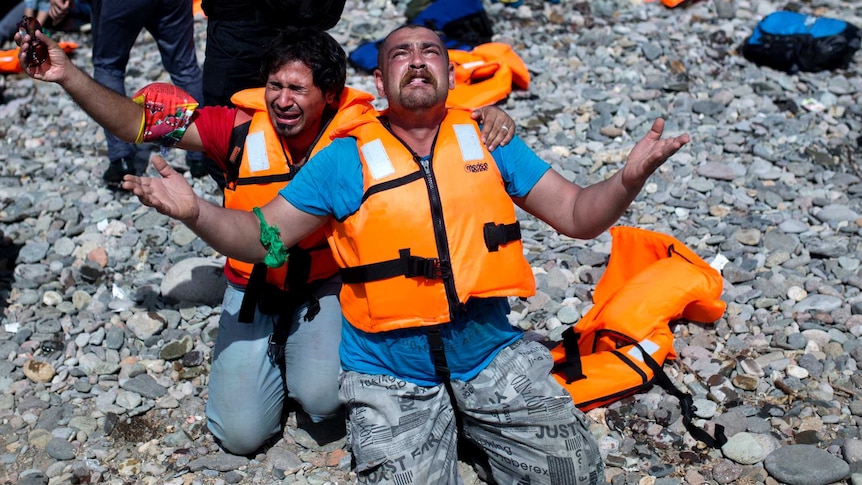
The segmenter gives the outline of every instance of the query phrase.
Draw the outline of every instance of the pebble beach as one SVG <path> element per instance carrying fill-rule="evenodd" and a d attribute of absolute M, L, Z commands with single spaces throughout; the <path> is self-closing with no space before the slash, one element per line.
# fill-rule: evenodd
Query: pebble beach
<path fill-rule="evenodd" d="M 753 64 L 740 55 L 740 46 L 761 18 L 779 9 L 842 19 L 862 28 L 862 3 L 838 0 L 816 0 L 794 3 L 747 0 L 701 0 L 673 8 L 643 0 L 525 1 L 519 8 L 485 2 L 497 42 L 509 43 L 526 64 L 532 77 L 529 89 L 513 91 L 500 105 L 516 122 L 516 133 L 559 173 L 582 186 L 603 180 L 621 168 L 630 149 L 658 116 L 666 119 L 665 134 L 689 133 L 692 141 L 656 172 L 618 224 L 670 234 L 706 261 L 722 260 L 724 315 L 713 323 L 673 322 L 677 359 L 663 366 L 678 388 L 694 397 L 696 424 L 710 431 L 723 425 L 729 442 L 716 450 L 695 441 L 683 426 L 678 401 L 658 386 L 587 413 L 606 465 L 606 481 L 613 485 L 795 485 L 862 484 L 862 256 L 862 51 L 846 69 L 790 74 Z M 0 485 L 143 484 L 151 485 L 298 484 L 355 484 L 344 439 L 337 430 L 315 429 L 301 413 L 291 412 L 283 436 L 255 456 L 233 456 L 220 449 L 206 429 L 205 409 L 209 364 L 224 292 L 223 259 L 184 226 L 140 204 L 134 196 L 107 189 L 100 178 L 108 163 L 103 132 L 59 87 L 18 74 L 0 77 L 0 452 Z M 608 264 L 612 246 L 609 232 L 589 241 L 568 238 L 521 211 L 522 236 L 539 291 L 527 300 L 513 299 L 510 321 L 536 340 L 555 341 L 592 308 L 592 292 Z M 341 21 L 330 32 L 349 53 L 363 41 L 376 40 L 404 22 L 405 2 L 348 0 Z M 126 81 L 129 94 L 150 82 L 169 81 L 152 38 L 143 32 L 133 50 Z M 89 34 L 57 33 L 57 37 L 80 43 L 73 62 L 92 73 Z M 220 205 L 222 196 L 214 181 L 187 176 L 199 194 Z M 348 85 L 375 93 L 372 75 L 348 68 Z M 195 21 L 199 62 L 203 61 L 206 19 Z M 485 484 L 466 463 L 459 464 L 467 485 Z M 156 174 L 146 161 L 159 151 L 140 150 L 139 169 Z M 182 152 L 167 151 L 168 162 L 183 169 Z"/>

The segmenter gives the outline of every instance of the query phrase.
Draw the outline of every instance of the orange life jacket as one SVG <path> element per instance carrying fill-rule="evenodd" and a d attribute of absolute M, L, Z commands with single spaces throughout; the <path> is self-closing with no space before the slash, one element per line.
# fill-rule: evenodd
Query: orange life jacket
<path fill-rule="evenodd" d="M 688 404 L 692 398 L 675 388 L 661 367 L 666 360 L 676 358 L 669 322 L 681 319 L 704 323 L 714 322 L 723 315 L 726 305 L 720 298 L 723 288 L 723 280 L 720 274 L 681 242 L 669 235 L 630 227 L 614 227 L 610 229 L 612 237 L 612 249 L 608 266 L 593 294 L 594 305 L 586 315 L 571 328 L 565 331 L 563 341 L 551 350 L 556 364 L 553 373 L 556 380 L 568 390 L 577 406 L 584 411 L 606 405 L 647 388 L 656 382 Z M 698 439 L 707 442 L 712 438 L 696 428 L 692 433 Z"/>
<path fill-rule="evenodd" d="M 447 106 L 477 108 L 493 104 L 507 97 L 515 86 L 521 89 L 528 89 L 530 81 L 530 74 L 523 60 L 506 43 L 491 43 L 479 44 L 472 51 L 448 50 L 449 56 L 455 68 L 455 88 L 448 93 Z"/>
<path fill-rule="evenodd" d="M 239 109 L 235 123 L 249 122 L 237 174 L 229 178 L 224 195 L 224 205 L 229 208 L 249 211 L 270 202 L 297 172 L 291 162 L 289 152 L 283 148 L 282 141 L 272 125 L 264 98 L 264 88 L 255 88 L 238 92 L 230 99 Z M 309 159 L 320 150 L 330 144 L 333 131 L 341 123 L 368 115 L 377 115 L 370 103 L 374 98 L 369 94 L 346 87 L 340 96 L 338 110 L 313 145 L 309 154 Z M 338 272 L 338 268 L 326 243 L 326 226 L 300 241 L 299 247 L 311 251 L 311 266 L 308 278 L 309 282 L 331 277 Z M 229 258 L 226 262 L 225 271 L 248 281 L 254 265 Z M 268 268 L 266 278 L 267 282 L 281 289 L 285 289 L 288 264 L 276 268 Z M 228 157 L 236 157 L 238 153 L 231 153 Z"/>
<path fill-rule="evenodd" d="M 379 332 L 402 328 L 434 325 L 449 322 L 471 297 L 528 296 L 535 292 L 535 283 L 531 268 L 523 256 L 520 231 L 513 204 L 495 161 L 480 140 L 477 126 L 467 110 L 450 109 L 440 128 L 429 160 L 421 161 L 380 122 L 358 123 L 346 129 L 345 134 L 356 138 L 362 165 L 364 188 L 363 202 L 357 212 L 342 221 L 333 221 L 330 243 L 340 267 L 343 284 L 340 299 L 343 313 L 350 323 L 366 332 Z"/>

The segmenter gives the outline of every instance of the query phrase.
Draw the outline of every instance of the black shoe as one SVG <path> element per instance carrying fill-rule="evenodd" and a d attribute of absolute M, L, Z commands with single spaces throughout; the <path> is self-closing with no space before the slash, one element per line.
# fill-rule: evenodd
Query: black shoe
<path fill-rule="evenodd" d="M 110 162 L 108 169 L 103 173 L 103 179 L 110 189 L 119 189 L 125 175 L 135 175 L 136 173 L 133 158 L 121 158 L 121 159 Z"/>

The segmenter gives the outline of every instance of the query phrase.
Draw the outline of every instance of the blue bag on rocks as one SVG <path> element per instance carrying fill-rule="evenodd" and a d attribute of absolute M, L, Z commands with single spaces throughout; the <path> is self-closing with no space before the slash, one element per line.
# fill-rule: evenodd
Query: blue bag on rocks
<path fill-rule="evenodd" d="M 787 11 L 779 11 L 768 15 L 757 24 L 752 35 L 747 38 L 742 47 L 743 56 L 754 63 L 790 73 L 801 71 L 809 71 L 813 72 L 847 67 L 860 46 L 860 29 L 845 21 L 833 18 L 819 17 Z"/>

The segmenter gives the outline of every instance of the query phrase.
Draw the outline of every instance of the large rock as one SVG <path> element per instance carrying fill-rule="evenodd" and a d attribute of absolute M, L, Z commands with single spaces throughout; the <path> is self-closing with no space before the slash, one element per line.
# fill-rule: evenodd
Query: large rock
<path fill-rule="evenodd" d="M 848 477 L 850 470 L 848 463 L 813 445 L 790 445 L 777 449 L 769 454 L 764 461 L 764 467 L 771 476 L 779 481 L 792 485 L 824 485 L 840 481 Z"/>
<path fill-rule="evenodd" d="M 223 275 L 223 263 L 207 258 L 189 258 L 179 262 L 169 269 L 162 281 L 160 290 L 162 295 L 166 300 L 175 302 L 186 301 L 193 303 L 214 306 L 221 303 L 227 283 L 226 279 Z"/>

